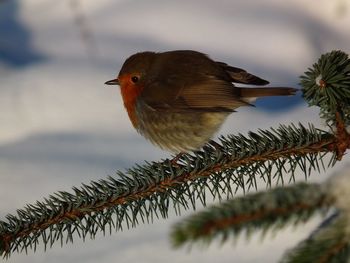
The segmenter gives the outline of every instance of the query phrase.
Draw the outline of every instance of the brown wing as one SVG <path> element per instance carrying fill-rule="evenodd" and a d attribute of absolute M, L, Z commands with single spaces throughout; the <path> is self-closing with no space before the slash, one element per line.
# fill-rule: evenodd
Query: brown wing
<path fill-rule="evenodd" d="M 186 111 L 226 112 L 233 112 L 236 107 L 250 104 L 241 100 L 238 94 L 239 90 L 231 83 L 227 81 L 218 79 L 212 76 L 202 76 L 202 80 L 197 83 L 187 83 L 175 77 L 171 78 L 167 78 L 167 81 L 155 81 L 151 84 L 142 92 L 141 96 L 144 102 L 155 110 L 169 110 L 181 112 Z"/>
<path fill-rule="evenodd" d="M 191 111 L 225 111 L 229 112 L 240 106 L 249 104 L 240 100 L 239 90 L 230 82 L 240 79 L 240 83 L 247 82 L 249 76 L 256 77 L 240 69 L 231 67 L 223 63 L 217 63 L 205 55 L 199 52 L 186 50 L 158 53 L 156 58 L 153 62 L 147 73 L 148 77 L 144 89 L 141 94 L 144 102 L 156 110 Z"/>
<path fill-rule="evenodd" d="M 223 68 L 230 76 L 232 78 L 232 82 L 245 84 L 260 85 L 265 85 L 269 84 L 269 82 L 254 75 L 240 68 L 234 67 L 222 62 L 216 62 L 219 66 Z"/>

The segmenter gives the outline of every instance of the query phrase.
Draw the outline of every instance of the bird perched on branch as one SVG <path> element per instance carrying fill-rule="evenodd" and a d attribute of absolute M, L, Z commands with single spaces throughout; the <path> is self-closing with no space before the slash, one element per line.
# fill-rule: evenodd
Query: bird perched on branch
<path fill-rule="evenodd" d="M 179 50 L 159 53 L 151 52 L 140 52 L 129 57 L 124 63 L 116 79 L 104 83 L 110 85 L 119 85 L 126 110 L 133 125 L 139 133 L 160 147 L 175 153 L 199 149 L 217 132 L 227 117 L 240 106 L 250 106 L 252 101 L 256 98 L 267 96 L 280 96 L 293 95 L 297 90 L 293 88 L 283 87 L 250 88 L 246 87 L 236 87 L 233 83 L 238 83 L 256 85 L 265 85 L 269 82 L 245 71 L 222 62 L 217 62 L 211 59 L 206 55 L 199 52 L 188 50 Z"/>

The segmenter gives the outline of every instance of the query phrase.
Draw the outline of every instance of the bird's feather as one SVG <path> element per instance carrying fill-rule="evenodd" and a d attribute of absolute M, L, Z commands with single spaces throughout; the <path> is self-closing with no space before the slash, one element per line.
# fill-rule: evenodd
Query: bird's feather
<path fill-rule="evenodd" d="M 245 84 L 258 85 L 266 85 L 270 83 L 268 81 L 261 78 L 250 73 L 243 69 L 231 66 L 225 63 L 221 62 L 216 62 L 219 66 L 223 68 L 230 76 L 232 80 L 232 82 Z"/>
<path fill-rule="evenodd" d="M 254 90 L 245 92 L 245 89 L 235 87 L 233 83 L 240 83 L 254 85 L 267 85 L 269 82 L 250 73 L 240 68 L 234 67 L 222 62 L 217 62 L 212 60 L 204 54 L 194 51 L 181 50 L 169 52 L 157 53 L 148 68 L 147 75 L 147 81 L 140 96 L 143 102 L 155 110 L 160 111 L 168 110 L 184 112 L 184 111 L 231 112 L 238 107 L 246 105 L 250 105 L 246 97 L 244 93 L 250 94 L 255 92 L 258 98 L 261 92 L 263 92 L 262 96 L 267 96 L 269 92 L 258 91 Z M 270 95 L 277 95 L 274 90 Z"/>
<path fill-rule="evenodd" d="M 177 80 L 172 82 L 169 78 L 167 81 L 155 81 L 145 89 L 143 91 L 141 95 L 143 101 L 149 106 L 156 110 L 169 110 L 182 112 L 185 111 L 228 112 L 233 112 L 236 107 L 250 104 L 240 99 L 239 94 L 239 90 L 232 83 L 218 79 L 212 76 L 203 76 L 201 82 L 195 83 L 187 83 Z"/>

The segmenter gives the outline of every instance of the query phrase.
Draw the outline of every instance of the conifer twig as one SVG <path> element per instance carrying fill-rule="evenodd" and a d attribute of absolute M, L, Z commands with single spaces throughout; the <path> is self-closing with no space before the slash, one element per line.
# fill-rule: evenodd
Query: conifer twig
<path fill-rule="evenodd" d="M 349 218 L 340 213 L 336 213 L 326 220 L 312 235 L 302 242 L 296 247 L 288 251 L 281 261 L 281 263 L 306 263 L 313 262 L 317 263 L 340 262 L 348 262 L 350 254 L 350 237 L 348 231 L 344 231 L 347 227 Z"/>
<path fill-rule="evenodd" d="M 81 236 L 96 235 L 92 231 L 97 228 L 105 232 L 105 226 L 110 224 L 112 228 L 120 229 L 124 220 L 132 226 L 136 225 L 139 217 L 148 221 L 154 215 L 164 217 L 168 214 L 170 200 L 174 203 L 173 206 L 178 210 L 182 207 L 186 209 L 190 206 L 195 207 L 195 200 L 199 199 L 205 205 L 205 188 L 209 189 L 213 196 L 221 198 L 223 194 L 233 196 L 232 184 L 244 189 L 244 177 L 253 170 L 262 176 L 272 169 L 275 165 L 280 166 L 278 176 L 282 177 L 285 172 L 283 168 L 289 161 L 290 165 L 289 172 L 293 174 L 299 165 L 306 175 L 313 169 L 319 169 L 317 158 L 323 159 L 323 153 L 336 149 L 337 140 L 334 135 L 312 128 L 282 126 L 275 130 L 249 134 L 249 138 L 240 135 L 227 138 L 221 138 L 222 147 L 215 147 L 208 145 L 206 151 L 197 152 L 192 155 L 185 154 L 179 158 L 175 164 L 168 160 L 157 163 L 148 164 L 131 169 L 125 174 L 119 173 L 120 179 L 111 178 L 73 189 L 75 193 L 59 192 L 42 202 L 38 202 L 34 205 L 29 205 L 24 209 L 18 210 L 17 216 L 7 215 L 8 222 L 0 222 L 0 251 L 8 255 L 11 251 L 34 245 L 41 235 L 44 243 L 52 245 L 55 241 L 55 235 L 62 235 L 63 229 L 71 229 L 70 232 L 79 231 Z M 305 166 L 306 157 L 313 161 L 313 166 Z M 69 240 L 73 238 L 68 232 Z"/>
<path fill-rule="evenodd" d="M 171 237 L 174 245 L 178 247 L 190 242 L 195 242 L 199 240 L 206 242 L 210 241 L 215 237 L 220 235 L 225 239 L 232 233 L 235 238 L 244 230 L 247 235 L 256 230 L 262 230 L 264 234 L 269 229 L 274 228 L 275 231 L 291 223 L 301 221 L 305 221 L 318 211 L 324 211 L 333 201 L 319 184 L 310 184 L 300 183 L 295 185 L 287 187 L 279 187 L 265 192 L 261 192 L 233 199 L 219 205 L 213 206 L 182 221 L 174 227 Z"/>

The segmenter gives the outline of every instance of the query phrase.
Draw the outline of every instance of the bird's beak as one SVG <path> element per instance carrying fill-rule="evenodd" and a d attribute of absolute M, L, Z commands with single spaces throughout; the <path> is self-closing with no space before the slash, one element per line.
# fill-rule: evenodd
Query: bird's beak
<path fill-rule="evenodd" d="M 108 81 L 107 81 L 103 84 L 110 85 L 119 85 L 119 80 L 117 79 L 113 79 Z"/>

